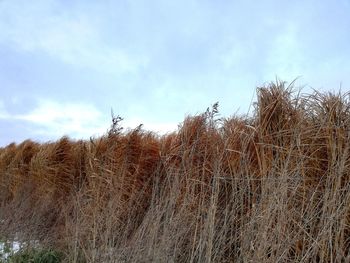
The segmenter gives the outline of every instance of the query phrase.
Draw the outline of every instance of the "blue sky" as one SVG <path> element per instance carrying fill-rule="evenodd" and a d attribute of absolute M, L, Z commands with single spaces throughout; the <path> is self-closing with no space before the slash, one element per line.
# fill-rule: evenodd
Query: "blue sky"
<path fill-rule="evenodd" d="M 256 88 L 277 78 L 290 81 L 298 77 L 297 85 L 324 90 L 338 90 L 341 84 L 344 92 L 350 89 L 350 0 L 325 1 L 227 1 L 223 0 L 131 1 L 80 1 L 36 0 L 30 1 L 0 0 L 0 146 L 14 141 L 19 142 L 27 138 L 41 141 L 54 140 L 66 134 L 76 139 L 102 134 L 110 125 L 110 110 L 124 117 L 123 126 L 134 127 L 143 122 L 145 129 L 163 132 L 174 130 L 186 115 L 199 113 L 218 100 L 221 114 L 228 117 L 236 112 L 247 113 Z"/>

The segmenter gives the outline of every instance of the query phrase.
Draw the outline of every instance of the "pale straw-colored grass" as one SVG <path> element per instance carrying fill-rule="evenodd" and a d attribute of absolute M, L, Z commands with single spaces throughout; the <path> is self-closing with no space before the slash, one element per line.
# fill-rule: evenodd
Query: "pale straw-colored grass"
<path fill-rule="evenodd" d="M 110 131 L 104 136 L 86 141 L 74 141 L 64 137 L 58 141 L 42 144 L 26 141 L 19 145 L 12 144 L 0 149 L 0 235 L 10 240 L 15 237 L 27 245 L 34 240 L 44 247 L 52 247 L 66 252 L 66 262 L 350 262 L 350 256 L 350 105 L 349 94 L 322 94 L 318 92 L 309 95 L 297 93 L 292 84 L 288 86 L 283 82 L 277 82 L 258 89 L 254 115 L 242 117 L 236 116 L 226 119 L 219 118 L 217 104 L 202 114 L 186 118 L 175 133 L 161 136 L 142 130 L 141 125 L 134 130 L 123 132 L 120 127 L 120 117 L 114 118 Z"/>

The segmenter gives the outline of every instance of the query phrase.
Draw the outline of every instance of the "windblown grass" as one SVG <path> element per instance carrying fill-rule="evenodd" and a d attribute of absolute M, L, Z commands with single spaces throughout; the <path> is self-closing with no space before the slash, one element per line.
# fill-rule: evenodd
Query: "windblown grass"
<path fill-rule="evenodd" d="M 40 144 L 28 140 L 18 145 L 12 144 L 0 149 L 0 236 L 19 241 L 29 246 L 35 240 L 35 246 L 58 249 L 65 252 L 65 262 L 350 262 L 350 99 L 349 94 L 322 94 L 316 91 L 309 95 L 296 93 L 292 85 L 287 86 L 283 81 L 257 89 L 258 98 L 253 116 L 218 119 L 218 104 L 202 114 L 186 118 L 175 133 L 162 136 L 143 130 L 141 126 L 123 133 L 119 125 L 120 118 L 113 118 L 113 124 L 107 135 L 87 141 L 74 141 L 64 137 L 56 142 Z"/>

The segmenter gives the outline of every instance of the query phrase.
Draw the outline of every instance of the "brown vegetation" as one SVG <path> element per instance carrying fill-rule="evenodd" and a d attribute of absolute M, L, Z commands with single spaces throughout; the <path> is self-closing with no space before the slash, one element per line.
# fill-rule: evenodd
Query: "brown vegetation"
<path fill-rule="evenodd" d="M 66 262 L 328 262 L 350 262 L 350 105 L 349 94 L 322 94 L 315 92 L 310 95 L 295 94 L 292 87 L 278 81 L 257 90 L 258 99 L 253 116 L 218 119 L 217 104 L 200 115 L 186 118 L 177 132 L 161 136 L 142 130 L 141 126 L 127 132 L 121 132 L 118 118 L 113 118 L 112 128 L 105 136 L 87 141 L 74 141 L 64 137 L 56 142 L 40 144 L 28 140 L 18 145 L 12 144 L 0 149 L 0 236 L 30 244 L 59 249 L 66 252 Z"/>

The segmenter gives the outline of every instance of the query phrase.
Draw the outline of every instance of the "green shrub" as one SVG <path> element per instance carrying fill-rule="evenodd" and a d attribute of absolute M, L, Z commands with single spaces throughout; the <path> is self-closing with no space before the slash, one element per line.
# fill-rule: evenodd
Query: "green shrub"
<path fill-rule="evenodd" d="M 49 250 L 40 250 L 32 249 L 30 250 L 21 250 L 17 252 L 8 258 L 7 262 L 10 263 L 58 263 L 62 261 L 63 257 L 63 253 L 57 251 Z"/>

